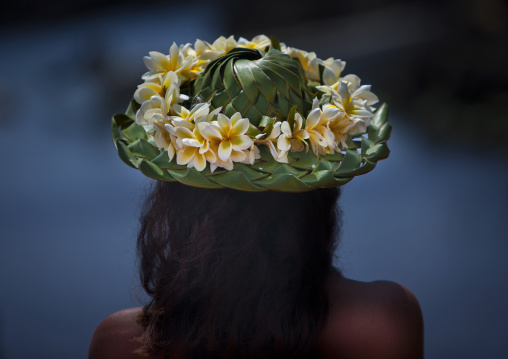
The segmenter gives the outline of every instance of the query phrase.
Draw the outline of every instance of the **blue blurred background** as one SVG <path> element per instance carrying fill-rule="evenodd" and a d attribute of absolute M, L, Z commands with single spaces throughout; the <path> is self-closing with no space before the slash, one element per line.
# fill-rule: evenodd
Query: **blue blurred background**
<path fill-rule="evenodd" d="M 212 41 L 222 34 L 248 37 L 263 33 L 277 36 L 288 45 L 317 52 L 319 58 L 335 57 L 347 61 L 346 72 L 358 74 L 384 102 L 391 104 L 391 156 L 367 176 L 356 178 L 344 188 L 341 204 L 344 214 L 343 241 L 336 261 L 347 276 L 359 280 L 390 279 L 407 285 L 419 298 L 425 318 L 425 349 L 427 358 L 508 358 L 508 110 L 507 70 L 508 6 L 504 0 L 425 1 L 365 0 L 324 5 L 302 1 L 259 1 L 241 8 L 231 0 L 171 4 L 158 0 L 138 6 L 135 2 L 77 0 L 73 2 L 19 2 L 0 10 L 0 150 L 4 157 L 0 180 L 0 359 L 86 357 L 89 341 L 98 322 L 114 311 L 142 304 L 143 294 L 138 286 L 135 262 L 136 217 L 149 180 L 119 161 L 110 137 L 110 116 L 126 107 L 145 70 L 142 59 L 151 49 L 167 53 L 173 41 L 178 44 L 200 40 Z"/>

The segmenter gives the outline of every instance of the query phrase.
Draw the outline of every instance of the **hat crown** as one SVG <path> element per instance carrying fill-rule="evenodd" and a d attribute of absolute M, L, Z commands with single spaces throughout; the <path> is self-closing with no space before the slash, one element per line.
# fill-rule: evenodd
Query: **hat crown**
<path fill-rule="evenodd" d="M 193 87 L 194 102 L 209 102 L 212 108 L 222 107 L 221 112 L 230 117 L 238 111 L 242 116 L 248 118 L 252 125 L 258 126 L 263 116 L 276 117 L 280 120 L 285 120 L 291 108 L 296 105 L 297 110 L 303 113 L 308 113 L 312 106 L 312 96 L 309 92 L 303 70 L 299 62 L 278 50 L 271 48 L 266 52 L 247 48 L 235 48 L 224 55 L 211 62 L 203 72 L 195 81 Z"/>

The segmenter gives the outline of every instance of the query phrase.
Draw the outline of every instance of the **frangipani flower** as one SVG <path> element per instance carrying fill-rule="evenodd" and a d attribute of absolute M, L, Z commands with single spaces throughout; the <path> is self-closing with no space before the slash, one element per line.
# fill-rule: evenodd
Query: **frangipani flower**
<path fill-rule="evenodd" d="M 332 132 L 328 127 L 328 123 L 339 114 L 339 110 L 336 108 L 330 108 L 323 111 L 318 107 L 312 110 L 309 114 L 306 121 L 305 128 L 309 135 L 309 139 L 312 149 L 316 156 L 319 154 L 324 155 L 329 153 L 333 153 L 334 148 L 336 147 L 335 138 Z"/>
<path fill-rule="evenodd" d="M 263 50 L 269 46 L 271 45 L 271 40 L 265 35 L 259 35 L 257 36 L 256 36 L 250 41 L 242 37 L 239 38 L 238 43 L 238 47 L 241 47 L 253 49 L 259 49 Z"/>
<path fill-rule="evenodd" d="M 339 92 L 332 92 L 332 96 L 330 104 L 324 106 L 324 108 L 337 108 L 345 114 L 345 120 L 349 121 L 348 126 L 342 125 L 348 134 L 359 133 L 364 133 L 369 123 L 370 118 L 374 115 L 370 106 L 378 102 L 377 96 L 370 91 L 370 85 L 360 86 L 360 79 L 355 75 L 349 75 L 339 82 Z"/>
<path fill-rule="evenodd" d="M 340 111 L 336 117 L 330 120 L 328 124 L 328 128 L 330 129 L 333 134 L 335 138 L 335 150 L 340 151 L 338 145 L 340 142 L 343 148 L 348 148 L 345 141 L 353 123 L 346 115 L 344 112 Z M 326 105 L 325 108 L 327 109 L 329 105 Z"/>
<path fill-rule="evenodd" d="M 281 133 L 277 141 L 277 148 L 280 150 L 278 158 L 281 159 L 281 162 L 287 163 L 287 154 L 291 149 L 291 152 L 298 152 L 302 151 L 307 144 L 305 140 L 309 138 L 309 135 L 307 131 L 302 129 L 303 120 L 300 114 L 296 112 L 294 119 L 293 126 L 292 130 L 288 121 L 282 122 L 281 127 Z"/>
<path fill-rule="evenodd" d="M 214 60 L 224 54 L 224 50 L 218 49 L 214 49 L 213 46 L 208 43 L 198 39 L 195 43 L 194 49 L 196 58 L 197 57 L 202 61 L 202 65 L 203 69 L 208 62 Z"/>
<path fill-rule="evenodd" d="M 243 151 L 250 147 L 254 143 L 249 136 L 245 134 L 249 127 L 249 120 L 246 118 L 242 118 L 240 113 L 236 112 L 230 119 L 225 114 L 219 113 L 217 117 L 217 121 L 211 122 L 213 123 L 204 122 L 198 125 L 200 131 L 204 138 L 205 138 L 211 142 L 218 145 L 217 152 L 219 159 L 226 162 L 231 159 L 235 162 L 242 162 L 245 158 Z"/>
<path fill-rule="evenodd" d="M 284 161 L 283 157 L 280 158 L 280 153 L 275 144 L 276 144 L 281 133 L 281 122 L 275 122 L 271 131 L 269 135 L 263 134 L 257 135 L 254 143 L 267 146 L 270 150 L 272 157 L 279 162 Z M 286 162 L 282 162 L 287 164 L 287 157 L 285 158 Z"/>
<path fill-rule="evenodd" d="M 290 57 L 298 59 L 304 71 L 307 80 L 312 81 L 320 81 L 319 66 L 323 61 L 317 58 L 315 52 L 308 52 L 294 48 L 288 47 L 286 50 L 286 52 Z"/>
<path fill-rule="evenodd" d="M 329 59 L 323 64 L 325 67 L 323 73 L 323 82 L 325 86 L 317 86 L 317 88 L 323 90 L 324 92 L 328 92 L 329 88 L 335 91 L 338 91 L 338 85 L 340 78 L 340 76 L 345 67 L 346 63 L 345 61 Z"/>
<path fill-rule="evenodd" d="M 154 134 L 154 141 L 156 146 L 165 150 L 168 152 L 168 156 L 170 161 L 174 158 L 175 153 L 178 148 L 176 144 L 176 138 L 172 135 L 170 131 L 168 131 L 168 127 L 171 127 L 169 121 L 153 121 L 153 125 L 156 130 Z"/>
<path fill-rule="evenodd" d="M 219 52 L 221 56 L 228 52 L 236 47 L 237 47 L 237 43 L 233 36 L 231 35 L 228 39 L 223 36 L 220 37 L 213 42 L 213 44 L 209 45 L 210 49 L 213 51 Z"/>
<path fill-rule="evenodd" d="M 139 104 L 143 104 L 144 102 L 149 100 L 153 96 L 164 97 L 165 95 L 164 91 L 167 90 L 174 82 L 178 86 L 180 86 L 180 80 L 176 73 L 172 71 L 165 73 L 164 77 L 160 76 L 155 76 L 148 79 L 142 84 L 138 85 L 138 89 L 134 92 L 134 98 Z"/>
<path fill-rule="evenodd" d="M 209 111 L 210 103 L 199 103 L 192 107 L 190 111 L 183 106 L 176 104 L 173 107 L 177 115 L 172 117 L 173 123 L 177 126 L 182 121 L 196 124 L 203 121 L 206 121 L 208 114 L 209 116 Z"/>
<path fill-rule="evenodd" d="M 177 83 L 172 83 L 170 87 L 167 90 L 164 98 L 157 96 L 153 96 L 142 104 L 136 115 L 136 122 L 141 125 L 152 125 L 155 120 L 161 120 L 165 117 L 170 116 L 174 114 L 173 106 L 180 100 L 180 89 Z"/>
<path fill-rule="evenodd" d="M 256 162 L 254 161 L 261 158 L 261 157 L 259 148 L 253 143 L 249 149 L 243 151 L 246 156 L 246 158 L 242 161 L 239 162 L 252 165 Z"/>
<path fill-rule="evenodd" d="M 174 42 L 170 49 L 169 56 L 156 51 L 149 52 L 149 56 L 145 56 L 143 59 L 146 66 L 150 71 L 146 72 L 142 77 L 142 79 L 147 80 L 159 76 L 164 76 L 167 72 L 172 71 L 176 73 L 180 72 L 184 69 L 189 65 L 189 61 L 184 59 L 183 55 L 181 54 L 177 45 Z"/>
<path fill-rule="evenodd" d="M 296 113 L 294 118 L 293 129 L 291 130 L 289 122 L 285 121 L 282 123 L 281 128 L 282 133 L 278 139 L 278 146 L 279 150 L 284 151 L 288 151 L 290 148 L 292 152 L 298 152 L 303 150 L 305 142 L 304 140 L 308 139 L 309 135 L 307 131 L 302 128 L 303 120 L 300 114 Z"/>
<path fill-rule="evenodd" d="M 177 143 L 182 145 L 181 146 L 177 153 L 177 164 L 182 165 L 186 165 L 190 168 L 194 167 L 196 170 L 201 171 L 206 167 L 206 162 L 215 163 L 217 158 L 215 152 L 211 150 L 210 145 L 208 140 L 204 138 L 197 127 L 192 131 L 188 128 L 184 127 L 175 127 L 172 131 L 177 139 Z"/>

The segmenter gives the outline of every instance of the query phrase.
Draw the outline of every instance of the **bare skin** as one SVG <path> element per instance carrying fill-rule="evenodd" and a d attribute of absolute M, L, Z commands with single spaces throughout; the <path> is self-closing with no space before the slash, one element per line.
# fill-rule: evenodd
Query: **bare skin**
<path fill-rule="evenodd" d="M 372 359 L 423 359 L 423 320 L 420 307 L 414 295 L 402 285 L 390 281 L 362 282 L 331 276 L 329 283 L 330 309 L 327 321 L 318 338 L 317 349 L 322 359 L 361 359 L 365 358 Z M 91 341 L 88 359 L 136 359 L 145 358 L 133 352 L 140 346 L 134 339 L 142 334 L 142 328 L 136 324 L 136 319 L 143 309 L 139 307 L 120 311 L 109 316 L 100 323 L 95 332 Z M 163 352 L 149 358 L 163 358 Z"/>

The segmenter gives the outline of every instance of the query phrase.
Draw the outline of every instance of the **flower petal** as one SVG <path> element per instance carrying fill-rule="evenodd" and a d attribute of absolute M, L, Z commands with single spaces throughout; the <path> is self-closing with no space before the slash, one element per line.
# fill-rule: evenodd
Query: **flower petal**
<path fill-rule="evenodd" d="M 192 159 L 194 156 L 198 151 L 198 149 L 194 147 L 183 147 L 185 148 L 179 150 L 177 153 L 177 164 L 182 165 L 188 164 Z"/>
<path fill-rule="evenodd" d="M 286 136 L 282 135 L 278 137 L 277 144 L 277 148 L 281 151 L 289 151 L 289 150 L 291 147 L 291 145 L 289 141 Z"/>
<path fill-rule="evenodd" d="M 225 136 L 229 136 L 229 134 L 231 130 L 231 122 L 229 118 L 223 114 L 221 113 L 219 113 L 217 118 L 218 124 L 220 128 L 222 131 L 222 135 Z"/>
<path fill-rule="evenodd" d="M 245 135 L 239 135 L 231 138 L 230 141 L 232 145 L 234 150 L 241 151 L 246 149 L 250 147 L 253 143 L 252 139 L 249 136 Z"/>
<path fill-rule="evenodd" d="M 203 137 L 209 141 L 214 141 L 221 140 L 222 136 L 218 130 L 208 123 L 204 122 L 201 122 L 197 124 L 197 126 L 198 130 Z"/>
<path fill-rule="evenodd" d="M 291 129 L 290 128 L 289 123 L 286 121 L 284 121 L 281 126 L 281 130 L 284 136 L 289 137 L 291 137 L 292 133 Z M 295 118 L 296 120 L 296 115 Z"/>
<path fill-rule="evenodd" d="M 237 119 L 234 123 L 233 120 L 236 115 L 236 114 L 232 117 L 231 122 L 233 125 L 230 136 L 236 136 L 245 134 L 249 127 L 250 121 L 246 118 Z"/>
<path fill-rule="evenodd" d="M 337 77 L 338 78 L 339 78 L 342 71 L 344 70 L 346 63 L 345 61 L 342 61 L 338 59 L 336 59 L 331 63 L 329 67 L 331 68 Z"/>
<path fill-rule="evenodd" d="M 219 158 L 223 161 L 227 161 L 229 158 L 231 154 L 233 148 L 231 142 L 228 140 L 221 142 L 218 149 L 218 154 Z"/>
<path fill-rule="evenodd" d="M 321 110 L 319 108 L 315 108 L 315 109 L 311 111 L 307 117 L 307 120 L 305 128 L 308 130 L 313 129 L 319 122 L 321 114 Z"/>
<path fill-rule="evenodd" d="M 179 51 L 178 47 L 175 42 L 170 48 L 170 62 L 171 70 L 173 70 L 174 71 L 178 69 L 178 65 Z"/>
<path fill-rule="evenodd" d="M 231 125 L 233 125 L 242 118 L 241 114 L 238 112 L 236 112 L 232 117 L 231 115 L 230 121 Z"/>
<path fill-rule="evenodd" d="M 204 155 L 198 153 L 194 158 L 193 165 L 194 163 L 194 168 L 200 172 L 204 170 L 206 166 L 206 160 Z"/>
<path fill-rule="evenodd" d="M 191 130 L 187 128 L 183 127 L 175 127 L 174 132 L 175 136 L 182 139 L 189 138 L 194 138 L 194 136 Z"/>
<path fill-rule="evenodd" d="M 196 139 L 188 138 L 184 138 L 183 140 L 182 138 L 182 143 L 187 146 L 196 147 L 200 147 L 203 145 Z"/>
<path fill-rule="evenodd" d="M 241 151 L 237 151 L 233 150 L 231 153 L 230 159 L 234 162 L 241 162 L 245 160 L 247 156 L 246 155 L 245 153 Z"/>
<path fill-rule="evenodd" d="M 323 83 L 328 86 L 330 86 L 334 84 L 338 81 L 338 79 L 336 75 L 332 69 L 326 66 L 323 72 Z"/>

